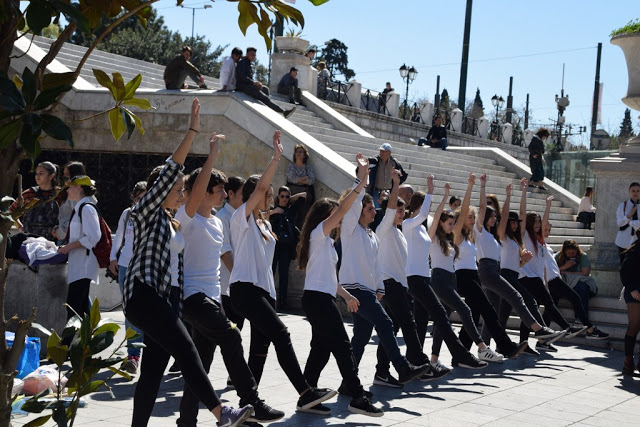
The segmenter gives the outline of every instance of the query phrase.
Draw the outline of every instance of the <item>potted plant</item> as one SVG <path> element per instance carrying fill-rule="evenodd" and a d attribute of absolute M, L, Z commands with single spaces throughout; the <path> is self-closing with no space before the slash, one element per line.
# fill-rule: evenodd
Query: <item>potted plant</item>
<path fill-rule="evenodd" d="M 276 45 L 279 51 L 287 53 L 295 53 L 304 55 L 309 45 L 308 41 L 301 38 L 302 34 L 302 30 L 293 28 L 290 27 L 283 36 L 276 37 Z"/>

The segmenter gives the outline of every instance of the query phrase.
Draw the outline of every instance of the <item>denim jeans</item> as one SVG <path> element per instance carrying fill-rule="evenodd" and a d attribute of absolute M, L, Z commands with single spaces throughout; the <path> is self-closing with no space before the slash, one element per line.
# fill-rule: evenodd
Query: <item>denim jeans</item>
<path fill-rule="evenodd" d="M 407 359 L 401 354 L 393 329 L 393 323 L 379 301 L 377 300 L 376 295 L 373 291 L 350 289 L 349 291 L 360 303 L 357 313 L 353 313 L 353 336 L 351 342 L 357 367 L 363 355 L 365 346 L 370 340 L 373 328 L 375 327 L 378 337 L 386 352 L 389 359 L 397 370 L 402 366 L 408 363 Z"/>
<path fill-rule="evenodd" d="M 580 299 L 585 315 L 588 320 L 589 308 L 589 300 L 592 296 L 590 288 L 588 284 L 583 281 L 579 281 L 573 288 L 573 289 L 578 295 Z M 577 311 L 576 313 L 576 317 L 579 317 Z"/>
<path fill-rule="evenodd" d="M 125 318 L 125 330 L 130 328 L 140 335 L 140 337 L 135 339 L 127 340 L 128 344 L 134 343 L 143 342 L 144 336 L 143 332 L 135 326 L 130 323 L 128 319 Z M 123 291 L 123 286 L 124 280 L 126 275 L 127 267 L 122 266 L 118 265 L 118 282 L 120 289 L 122 295 Z M 127 352 L 128 356 L 134 357 L 140 357 L 141 353 L 141 349 L 139 348 L 128 347 Z"/>
<path fill-rule="evenodd" d="M 448 143 L 446 138 L 442 138 L 439 143 L 433 143 L 432 141 L 428 140 L 425 138 L 420 138 L 417 145 L 420 146 L 427 145 L 434 148 L 441 148 L 442 150 L 446 150 Z"/>

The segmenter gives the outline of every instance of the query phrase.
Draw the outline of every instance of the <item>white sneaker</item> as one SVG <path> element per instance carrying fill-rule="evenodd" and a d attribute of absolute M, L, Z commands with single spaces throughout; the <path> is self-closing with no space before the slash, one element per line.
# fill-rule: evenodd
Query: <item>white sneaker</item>
<path fill-rule="evenodd" d="M 436 362 L 432 362 L 431 365 L 435 368 L 441 370 L 451 371 L 452 368 L 443 364 L 438 360 Z"/>
<path fill-rule="evenodd" d="M 479 359 L 487 362 L 502 363 L 504 360 L 504 356 L 501 354 L 496 352 L 487 346 L 486 348 L 482 350 L 478 350 L 478 357 Z"/>

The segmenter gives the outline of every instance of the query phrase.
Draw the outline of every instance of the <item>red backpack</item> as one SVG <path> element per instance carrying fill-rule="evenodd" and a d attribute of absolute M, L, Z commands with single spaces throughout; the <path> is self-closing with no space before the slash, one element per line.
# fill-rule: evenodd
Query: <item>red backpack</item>
<path fill-rule="evenodd" d="M 98 214 L 101 234 L 100 240 L 92 250 L 97 259 L 100 268 L 107 268 L 110 263 L 110 255 L 112 247 L 112 234 L 111 230 L 100 213 L 95 203 L 86 202 L 79 207 L 78 215 L 82 223 L 82 218 L 81 213 L 84 206 L 89 205 L 93 206 Z"/>

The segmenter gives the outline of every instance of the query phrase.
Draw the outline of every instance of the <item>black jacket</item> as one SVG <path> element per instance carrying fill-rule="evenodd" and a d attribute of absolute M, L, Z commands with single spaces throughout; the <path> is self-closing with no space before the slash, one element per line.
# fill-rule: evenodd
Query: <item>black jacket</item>
<path fill-rule="evenodd" d="M 380 156 L 378 155 L 374 157 L 369 157 L 369 182 L 367 188 L 367 193 L 372 194 L 374 190 L 378 164 L 380 160 Z M 394 169 L 400 170 L 400 182 L 401 184 L 405 182 L 408 176 L 408 175 L 404 170 L 401 164 L 392 156 L 388 159 L 394 163 Z M 356 175 L 357 173 L 357 167 L 356 169 Z"/>
<path fill-rule="evenodd" d="M 236 68 L 236 88 L 241 89 L 244 87 L 252 86 L 254 82 L 253 77 L 253 66 L 251 62 L 247 57 L 243 57 L 238 61 Z"/>
<path fill-rule="evenodd" d="M 530 159 L 529 157 L 530 162 L 542 162 L 542 157 L 545 151 L 544 143 L 538 136 L 534 136 L 528 147 L 530 155 Z M 538 158 L 533 158 L 533 154 L 538 154 Z"/>

